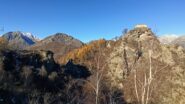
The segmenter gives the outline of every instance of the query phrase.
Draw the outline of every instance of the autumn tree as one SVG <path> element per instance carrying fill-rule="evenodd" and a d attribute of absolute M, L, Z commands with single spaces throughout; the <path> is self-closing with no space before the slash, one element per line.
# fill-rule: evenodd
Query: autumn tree
<path fill-rule="evenodd" d="M 68 60 L 73 59 L 75 61 L 80 62 L 89 61 L 87 60 L 92 59 L 95 53 L 98 52 L 98 48 L 101 47 L 102 47 L 102 48 L 106 46 L 106 40 L 102 39 L 99 40 L 90 42 L 89 44 L 85 45 L 78 49 L 76 49 L 68 53 L 59 59 L 59 63 L 66 63 Z"/>
<path fill-rule="evenodd" d="M 7 40 L 1 37 L 0 38 L 0 50 L 3 50 L 7 48 L 8 42 Z"/>

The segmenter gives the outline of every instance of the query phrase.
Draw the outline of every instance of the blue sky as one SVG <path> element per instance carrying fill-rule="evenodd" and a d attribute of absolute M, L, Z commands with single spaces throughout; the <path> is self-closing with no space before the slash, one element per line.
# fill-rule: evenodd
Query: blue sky
<path fill-rule="evenodd" d="M 0 30 L 0 34 L 10 31 L 17 31 L 30 32 L 40 38 L 43 38 L 47 36 L 55 33 L 60 32 L 66 33 L 75 37 L 85 42 L 92 40 L 101 38 L 110 39 L 121 34 L 122 29 L 126 28 L 131 29 L 137 24 L 146 24 L 154 30 L 158 35 L 165 34 L 176 34 L 181 35 L 185 34 L 185 0 L 0 0 L 0 27 L 4 27 L 4 32 Z"/>

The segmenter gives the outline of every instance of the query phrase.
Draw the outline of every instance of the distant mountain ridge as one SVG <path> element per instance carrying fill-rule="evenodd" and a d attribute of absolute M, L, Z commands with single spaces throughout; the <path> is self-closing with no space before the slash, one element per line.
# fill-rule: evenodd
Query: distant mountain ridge
<path fill-rule="evenodd" d="M 79 41 L 81 40 L 76 39 L 73 37 L 64 33 L 57 33 L 53 35 L 51 35 L 47 37 L 42 40 L 37 44 L 35 45 L 45 44 L 53 42 L 61 42 L 68 45 L 69 44 L 77 43 L 73 45 L 80 45 L 84 42 Z"/>
<path fill-rule="evenodd" d="M 2 37 L 6 39 L 8 41 L 8 45 L 9 45 L 14 48 L 19 49 L 23 49 L 34 44 L 40 40 L 30 33 L 23 32 L 17 31 L 14 32 L 9 32 L 2 35 Z"/>
<path fill-rule="evenodd" d="M 9 32 L 2 35 L 2 38 L 5 38 L 8 42 L 9 47 L 13 48 L 11 49 L 26 50 L 44 50 L 48 51 L 49 50 L 56 54 L 55 55 L 54 57 L 57 58 L 57 56 L 61 56 L 70 51 L 74 49 L 76 49 L 80 47 L 85 44 L 83 42 L 67 34 L 63 33 L 57 33 L 49 36 L 41 40 L 35 36 L 31 33 L 25 32 L 16 31 L 14 32 Z"/>
<path fill-rule="evenodd" d="M 176 35 L 166 35 L 162 36 L 158 38 L 161 43 L 164 44 L 168 44 L 169 45 L 170 44 L 177 45 L 181 46 L 185 48 L 185 35 L 180 36 Z"/>
<path fill-rule="evenodd" d="M 57 33 L 53 35 L 51 35 L 47 37 L 35 44 L 30 47 L 27 48 L 30 50 L 49 50 L 53 52 L 54 52 L 54 58 L 58 58 L 56 57 L 61 56 L 70 51 L 74 49 L 76 49 L 82 46 L 84 43 L 77 39 L 76 39 L 73 37 L 64 33 Z"/>
<path fill-rule="evenodd" d="M 176 44 L 181 46 L 185 48 L 185 36 L 179 36 L 179 37 L 172 41 L 171 44 Z"/>
<path fill-rule="evenodd" d="M 174 35 L 165 35 L 161 36 L 158 38 L 161 43 L 165 44 L 169 44 L 173 41 L 179 37 L 180 36 Z"/>

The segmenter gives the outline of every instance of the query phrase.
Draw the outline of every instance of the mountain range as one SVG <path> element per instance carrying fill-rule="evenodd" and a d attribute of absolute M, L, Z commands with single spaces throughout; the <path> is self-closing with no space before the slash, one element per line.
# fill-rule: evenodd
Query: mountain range
<path fill-rule="evenodd" d="M 55 53 L 55 58 L 58 58 L 56 57 L 61 56 L 70 51 L 77 48 L 81 47 L 84 43 L 77 39 L 76 39 L 69 35 L 62 33 L 57 33 L 53 35 L 51 35 L 41 40 L 35 36 L 30 33 L 23 32 L 17 31 L 15 32 L 9 32 L 2 35 L 2 37 L 6 39 L 8 41 L 8 45 L 14 49 L 25 50 L 49 50 Z"/>
<path fill-rule="evenodd" d="M 20 50 L 13 50 L 5 48 L 1 48 L 0 55 L 0 98 L 3 103 L 11 104 L 13 102 L 17 102 L 14 104 L 28 104 L 33 103 L 44 104 L 47 102 L 58 104 L 65 104 L 69 103 L 74 104 L 147 104 L 185 104 L 185 89 L 185 75 L 184 71 L 185 67 L 185 50 L 182 46 L 174 45 L 180 42 L 183 42 L 184 38 L 180 37 L 174 39 L 174 37 L 164 37 L 160 40 L 152 31 L 152 30 L 145 25 L 138 25 L 138 26 L 128 31 L 121 37 L 116 40 L 104 40 L 106 39 L 95 40 L 85 44 L 79 40 L 72 37 L 72 36 L 62 33 L 57 33 L 39 41 L 32 36 L 17 32 L 11 32 L 1 36 L 8 41 L 8 44 L 13 46 L 18 45 Z M 23 49 L 19 44 L 25 42 L 26 44 Z"/>

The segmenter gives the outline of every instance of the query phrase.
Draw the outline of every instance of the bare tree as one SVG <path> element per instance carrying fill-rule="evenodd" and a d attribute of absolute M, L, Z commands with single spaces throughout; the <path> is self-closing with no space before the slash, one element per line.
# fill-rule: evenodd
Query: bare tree
<path fill-rule="evenodd" d="M 157 76 L 161 70 L 164 70 L 168 65 L 165 66 L 159 69 L 153 68 L 152 56 L 153 52 L 152 48 L 148 50 L 149 67 L 149 69 L 145 68 L 147 69 L 138 70 L 136 67 L 134 70 L 134 85 L 136 98 L 138 103 L 141 104 L 149 104 L 151 101 L 151 96 L 153 92 L 154 88 L 154 85 L 158 84 L 156 80 Z M 152 41 L 151 47 L 153 47 L 153 43 Z M 144 78 L 142 76 L 143 74 Z"/>
<path fill-rule="evenodd" d="M 86 82 L 90 87 L 92 89 L 95 96 L 95 104 L 99 104 L 101 103 L 100 100 L 101 96 L 102 97 L 101 93 L 102 95 L 101 91 L 103 88 L 103 82 L 102 82 L 105 76 L 105 70 L 108 64 L 106 60 L 103 58 L 105 58 L 104 53 L 104 51 L 100 44 L 97 46 L 97 50 L 98 50 L 96 54 L 95 53 L 95 57 L 91 60 L 92 61 L 88 63 L 90 64 L 88 65 L 92 73 L 93 73 L 91 77 L 90 76 L 90 81 L 86 81 Z"/>
<path fill-rule="evenodd" d="M 96 56 L 95 58 L 94 56 L 94 60 L 95 64 L 94 62 L 95 68 L 95 69 L 90 69 L 94 71 L 95 78 L 93 78 L 94 82 L 94 84 L 92 83 L 91 85 L 95 92 L 95 101 L 96 103 L 94 104 L 99 104 L 100 102 L 99 103 L 99 98 L 101 87 L 100 89 L 101 85 L 101 82 L 103 78 L 104 71 L 107 64 L 106 63 L 103 59 L 103 51 L 101 47 L 99 45 L 98 50 L 98 52 Z M 92 66 L 90 67 L 92 68 Z"/>

